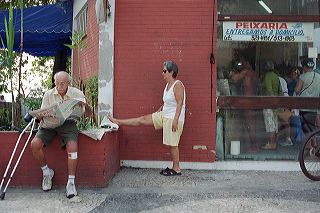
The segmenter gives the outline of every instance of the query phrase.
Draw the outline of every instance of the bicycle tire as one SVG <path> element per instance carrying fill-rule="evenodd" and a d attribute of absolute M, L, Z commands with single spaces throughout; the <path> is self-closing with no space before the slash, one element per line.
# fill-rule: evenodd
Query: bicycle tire
<path fill-rule="evenodd" d="M 299 161 L 300 167 L 304 175 L 310 179 L 314 181 L 320 181 L 320 129 L 317 129 L 306 136 L 303 141 L 301 150 L 300 148 L 299 157 Z"/>

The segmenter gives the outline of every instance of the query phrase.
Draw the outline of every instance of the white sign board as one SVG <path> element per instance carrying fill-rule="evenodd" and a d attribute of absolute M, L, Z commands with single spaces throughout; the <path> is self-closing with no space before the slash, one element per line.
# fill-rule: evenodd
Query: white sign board
<path fill-rule="evenodd" d="M 308 58 L 317 58 L 318 57 L 318 53 L 317 48 L 308 48 Z"/>
<path fill-rule="evenodd" d="M 230 41 L 251 41 L 276 42 L 313 42 L 314 23 L 308 23 L 286 22 L 273 22 L 235 21 L 224 21 L 223 24 L 223 40 Z"/>

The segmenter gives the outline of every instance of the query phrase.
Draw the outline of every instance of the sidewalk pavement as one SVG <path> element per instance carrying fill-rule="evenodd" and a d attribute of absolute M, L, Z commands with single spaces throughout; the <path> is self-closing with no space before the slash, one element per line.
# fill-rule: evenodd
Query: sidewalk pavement
<path fill-rule="evenodd" d="M 39 189 L 13 188 L 8 189 L 4 200 L 0 202 L 0 212 L 191 212 L 273 212 L 289 213 L 296 212 L 320 212 L 320 183 L 309 180 L 300 172 L 225 171 L 203 170 L 183 170 L 182 176 L 166 177 L 160 175 L 158 169 L 142 169 L 122 168 L 106 188 L 78 188 L 79 197 L 71 200 L 65 199 L 65 189 L 61 188 L 47 192 L 43 192 Z"/>

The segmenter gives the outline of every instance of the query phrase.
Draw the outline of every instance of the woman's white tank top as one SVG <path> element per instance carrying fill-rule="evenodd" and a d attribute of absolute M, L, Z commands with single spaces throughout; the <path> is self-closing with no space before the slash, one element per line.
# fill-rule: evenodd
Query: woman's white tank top
<path fill-rule="evenodd" d="M 163 115 L 165 118 L 174 119 L 175 114 L 177 106 L 177 102 L 175 98 L 174 91 L 174 89 L 173 91 L 175 84 L 180 80 L 176 80 L 169 90 L 167 90 L 168 84 L 168 82 L 166 86 L 163 93 L 163 101 L 164 103 L 162 113 L 163 111 Z M 185 88 L 184 91 L 184 96 L 182 109 L 180 114 L 179 119 L 180 122 L 184 122 L 185 118 L 185 103 L 186 97 Z M 182 83 L 181 80 L 180 82 Z"/>

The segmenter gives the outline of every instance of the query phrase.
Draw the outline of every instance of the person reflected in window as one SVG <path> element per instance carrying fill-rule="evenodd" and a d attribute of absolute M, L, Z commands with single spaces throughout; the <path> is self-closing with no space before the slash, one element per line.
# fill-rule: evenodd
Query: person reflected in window
<path fill-rule="evenodd" d="M 319 97 L 320 95 L 320 74 L 317 73 L 313 68 L 315 65 L 314 61 L 310 58 L 305 58 L 301 63 L 303 67 L 303 74 L 300 75 L 298 82 L 295 88 L 295 92 L 297 96 L 306 97 Z M 320 126 L 320 113 L 318 110 L 314 109 L 300 109 L 300 115 L 302 115 L 306 121 L 310 122 L 312 124 L 317 124 L 317 126 Z"/>
<path fill-rule="evenodd" d="M 4 96 L 5 95 L 0 95 L 0 102 L 6 102 Z"/>
<path fill-rule="evenodd" d="M 276 113 L 273 109 L 264 109 L 263 112 L 264 119 L 266 131 L 268 134 L 268 140 L 266 144 L 261 147 L 263 149 L 270 150 L 274 150 L 277 148 L 277 144 L 278 122 L 278 117 Z M 280 94 L 280 82 L 277 74 L 274 68 L 274 63 L 271 61 L 266 61 L 263 66 L 265 73 L 264 77 L 263 84 L 265 91 L 265 95 L 268 96 L 279 96 Z"/>
<path fill-rule="evenodd" d="M 293 143 L 290 136 L 290 128 L 289 119 L 292 115 L 292 112 L 288 109 L 284 108 L 285 109 L 278 109 L 274 111 L 276 112 L 280 122 L 280 128 L 278 129 L 282 129 L 284 132 L 284 138 L 280 138 L 279 144 L 282 146 L 292 146 L 293 144 Z M 288 87 L 286 80 L 279 75 L 278 76 L 281 90 L 280 95 L 285 96 L 289 96 Z"/>
<path fill-rule="evenodd" d="M 288 82 L 288 92 L 289 96 L 293 96 L 297 95 L 295 93 L 295 88 L 298 82 L 300 74 L 302 73 L 302 68 L 300 67 L 296 67 L 292 69 L 291 74 L 291 80 L 289 84 Z"/>
<path fill-rule="evenodd" d="M 250 58 L 242 57 L 241 56 L 240 60 L 235 62 L 235 66 L 234 69 L 239 71 L 237 72 L 231 71 L 230 74 L 229 78 L 232 83 L 232 81 L 234 82 L 242 80 L 242 85 L 243 95 L 246 96 L 255 96 L 257 92 L 258 74 L 254 71 L 253 67 L 254 61 L 249 59 Z M 250 146 L 248 150 L 250 152 L 258 152 L 259 148 L 257 144 L 256 135 L 256 111 L 252 110 L 244 110 L 244 119 L 246 124 L 245 125 L 249 135 L 250 141 Z"/>

